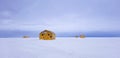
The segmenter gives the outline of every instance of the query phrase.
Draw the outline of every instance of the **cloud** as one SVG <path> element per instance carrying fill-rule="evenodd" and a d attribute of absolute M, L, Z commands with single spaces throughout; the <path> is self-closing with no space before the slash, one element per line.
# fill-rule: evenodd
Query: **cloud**
<path fill-rule="evenodd" d="M 9 19 L 3 19 L 5 20 L 1 20 L 0 23 L 0 24 L 4 25 L 5 23 L 5 25 L 10 24 L 12 24 L 13 20 Z"/>
<path fill-rule="evenodd" d="M 9 18 L 13 16 L 11 15 L 13 15 L 11 11 L 0 11 L 0 18 Z"/>
<path fill-rule="evenodd" d="M 4 18 L 0 18 L 1 20 L 0 20 L 1 22 L 0 29 L 13 30 L 22 30 L 37 31 L 45 29 L 48 29 L 53 30 L 57 32 L 77 32 L 81 31 L 85 32 L 94 31 L 120 31 L 119 22 L 120 21 L 118 15 L 119 17 L 119 14 L 115 14 L 118 16 L 116 16 L 113 14 L 120 11 L 117 10 L 117 11 L 114 10 L 119 8 L 113 6 L 117 6 L 116 3 L 115 5 L 116 1 L 113 2 L 112 0 L 108 2 L 108 0 L 102 1 L 104 0 L 97 1 L 99 0 L 94 0 L 90 1 L 86 0 L 74 0 L 76 1 L 70 0 L 58 0 L 60 1 L 53 0 L 49 1 L 45 0 L 44 1 L 34 0 L 36 1 L 31 0 L 32 2 L 27 1 L 29 0 L 24 0 L 29 3 L 28 4 L 23 3 L 23 4 L 21 7 L 20 4 L 19 4 L 13 7 L 19 7 L 17 8 L 18 12 L 15 18 L 13 15 L 14 12 L 8 10 L 0 11 L 0 17 L 4 17 Z M 6 17 L 14 17 L 14 18 L 3 20 Z M 22 9 L 22 7 L 24 4 L 25 6 Z M 111 7 L 107 7 L 110 5 L 111 5 Z M 111 8 L 113 7 L 114 9 Z M 112 3 L 114 4 L 110 4 Z M 33 2 L 35 3 L 32 3 Z M 68 2 L 70 3 L 67 3 Z"/>

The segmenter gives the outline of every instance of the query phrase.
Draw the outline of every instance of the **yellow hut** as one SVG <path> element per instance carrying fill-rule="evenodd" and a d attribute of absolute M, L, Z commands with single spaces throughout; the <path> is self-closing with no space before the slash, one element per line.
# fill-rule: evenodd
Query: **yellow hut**
<path fill-rule="evenodd" d="M 85 36 L 86 35 L 82 34 L 81 33 L 80 38 L 85 38 Z"/>
<path fill-rule="evenodd" d="M 42 40 L 54 40 L 55 38 L 56 37 L 54 32 L 47 30 L 42 31 L 39 35 L 39 39 Z"/>

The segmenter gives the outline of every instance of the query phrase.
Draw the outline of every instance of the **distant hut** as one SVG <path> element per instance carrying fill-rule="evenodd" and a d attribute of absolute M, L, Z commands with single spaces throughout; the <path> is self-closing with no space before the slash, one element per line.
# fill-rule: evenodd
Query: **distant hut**
<path fill-rule="evenodd" d="M 78 38 L 78 36 L 75 36 L 75 38 Z"/>
<path fill-rule="evenodd" d="M 39 35 L 39 39 L 42 40 L 55 40 L 55 36 L 56 37 L 54 32 L 47 30 L 42 31 Z"/>
<path fill-rule="evenodd" d="M 85 36 L 86 35 L 82 34 L 81 33 L 80 38 L 85 38 Z"/>
<path fill-rule="evenodd" d="M 23 36 L 23 38 L 29 38 L 29 36 Z"/>

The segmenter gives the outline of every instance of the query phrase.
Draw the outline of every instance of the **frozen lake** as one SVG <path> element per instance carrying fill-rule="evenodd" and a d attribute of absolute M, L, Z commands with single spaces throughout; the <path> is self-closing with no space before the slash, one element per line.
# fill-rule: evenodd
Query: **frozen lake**
<path fill-rule="evenodd" d="M 25 38 L 27 39 L 21 38 L 0 38 L 0 58 L 120 58 L 120 37 L 90 37 L 83 39 L 71 37 L 57 37 L 56 40 L 40 40 L 37 38 Z"/>

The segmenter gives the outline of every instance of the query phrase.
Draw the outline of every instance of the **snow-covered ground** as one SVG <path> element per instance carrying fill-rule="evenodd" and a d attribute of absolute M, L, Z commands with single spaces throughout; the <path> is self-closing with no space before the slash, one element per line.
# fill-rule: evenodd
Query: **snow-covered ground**
<path fill-rule="evenodd" d="M 71 37 L 57 37 L 56 40 L 40 40 L 37 38 L 26 38 L 28 39 L 20 38 L 0 38 L 0 58 L 120 58 L 120 37 L 99 37 L 101 38 L 94 37 L 90 37 L 83 39 Z"/>

